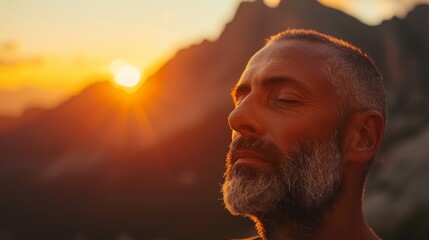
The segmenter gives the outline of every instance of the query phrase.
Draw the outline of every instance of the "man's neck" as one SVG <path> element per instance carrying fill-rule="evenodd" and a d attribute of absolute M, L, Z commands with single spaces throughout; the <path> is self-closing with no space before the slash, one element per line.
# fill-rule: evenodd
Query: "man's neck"
<path fill-rule="evenodd" d="M 282 239 L 280 240 L 310 239 L 315 239 L 316 234 L 315 229 L 311 229 L 306 226 L 300 224 L 292 223 L 284 223 L 280 224 L 271 222 L 272 223 L 267 223 L 261 224 L 261 228 L 260 234 L 264 240 L 277 240 Z"/>
<path fill-rule="evenodd" d="M 325 222 L 325 215 L 319 212 L 315 212 L 312 218 L 308 214 L 303 214 L 303 216 L 309 216 L 299 219 L 295 218 L 291 218 L 289 214 L 287 217 L 272 219 L 274 218 L 266 219 L 258 219 L 257 226 L 259 232 L 263 239 L 275 240 L 279 239 L 283 240 L 306 239 L 318 239 L 317 237 L 319 230 L 324 228 Z"/>
<path fill-rule="evenodd" d="M 264 239 L 273 240 L 315 239 L 332 239 L 365 240 L 375 240 L 380 238 L 371 230 L 364 217 L 362 210 L 362 199 L 358 193 L 349 192 L 345 191 L 342 195 L 340 199 L 335 203 L 332 209 L 318 216 L 319 221 L 314 222 L 296 221 L 292 219 L 272 220 L 274 219 L 262 219 L 258 222 L 261 237 Z M 317 216 L 315 212 L 313 216 Z"/>
<path fill-rule="evenodd" d="M 356 216 L 347 215 L 346 218 L 339 218 L 331 217 L 330 213 L 324 222 L 314 228 L 300 224 L 291 222 L 287 223 L 269 222 L 259 223 L 260 234 L 263 239 L 270 240 L 276 240 L 319 239 L 321 240 L 326 239 L 337 239 L 360 240 L 376 240 L 380 238 L 373 232 L 366 222 L 362 214 L 360 216 Z"/>

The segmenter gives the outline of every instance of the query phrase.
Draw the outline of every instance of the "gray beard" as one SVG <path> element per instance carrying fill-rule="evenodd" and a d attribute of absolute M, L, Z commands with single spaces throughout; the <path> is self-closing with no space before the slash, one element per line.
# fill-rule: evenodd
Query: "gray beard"
<path fill-rule="evenodd" d="M 272 172 L 264 173 L 251 167 L 243 166 L 239 168 L 234 168 L 231 159 L 227 159 L 227 170 L 222 190 L 226 207 L 232 214 L 250 217 L 265 228 L 261 231 L 269 231 L 270 223 L 289 226 L 292 235 L 296 238 L 308 238 L 323 222 L 326 214 L 332 209 L 333 205 L 340 195 L 343 183 L 344 173 L 342 166 L 337 134 L 333 134 L 329 141 L 306 142 L 295 147 L 289 154 L 279 153 L 278 159 L 274 161 L 279 163 Z M 232 156 L 231 151 L 228 156 Z"/>

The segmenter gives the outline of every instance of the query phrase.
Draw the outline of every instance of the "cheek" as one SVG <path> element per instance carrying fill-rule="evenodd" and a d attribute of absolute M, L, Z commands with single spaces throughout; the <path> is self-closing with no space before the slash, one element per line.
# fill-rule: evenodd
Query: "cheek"
<path fill-rule="evenodd" d="M 274 126 L 267 131 L 267 138 L 270 138 L 277 146 L 280 150 L 286 153 L 290 151 L 293 147 L 297 146 L 299 142 L 303 139 L 307 138 L 309 134 L 304 126 L 301 122 L 297 122 L 289 120 L 277 121 L 272 120 L 270 126 Z"/>
<path fill-rule="evenodd" d="M 313 112 L 314 114 L 276 121 L 272 119 L 271 122 L 271 126 L 277 126 L 270 129 L 272 141 L 284 152 L 289 152 L 294 147 L 305 141 L 319 139 L 328 139 L 332 133 L 338 126 L 338 120 L 337 115 L 331 112 Z"/>

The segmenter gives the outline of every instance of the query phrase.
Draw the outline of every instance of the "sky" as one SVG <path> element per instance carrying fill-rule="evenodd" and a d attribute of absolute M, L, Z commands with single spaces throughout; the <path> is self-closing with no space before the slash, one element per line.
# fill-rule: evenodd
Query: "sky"
<path fill-rule="evenodd" d="M 221 32 L 225 24 L 231 20 L 241 0 L 101 0 L 100 0 L 0 0 L 0 115 L 19 116 L 26 108 L 33 107 L 52 108 L 91 83 L 112 74 L 109 67 L 111 63 L 119 59 L 133 65 L 141 70 L 143 79 L 152 73 L 179 49 L 206 39 L 215 40 Z M 418 2 L 429 2 L 429 0 L 319 0 L 322 4 L 339 9 L 357 18 L 368 25 L 376 25 L 394 16 L 405 17 L 407 12 Z M 264 0 L 267 5 L 274 7 L 280 1 L 276 0 Z"/>

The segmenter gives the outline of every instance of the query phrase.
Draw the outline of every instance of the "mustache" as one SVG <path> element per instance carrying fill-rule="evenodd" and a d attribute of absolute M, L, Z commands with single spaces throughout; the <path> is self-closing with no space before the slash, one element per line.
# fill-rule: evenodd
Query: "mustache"
<path fill-rule="evenodd" d="M 241 151 L 246 150 L 254 152 L 259 155 L 263 156 L 267 161 L 269 161 L 276 166 L 280 165 L 281 160 L 283 155 L 282 151 L 272 142 L 268 140 L 259 138 L 255 136 L 241 136 L 232 140 L 231 144 L 229 146 L 229 151 L 227 155 L 227 160 L 230 165 L 237 161 L 236 157 L 238 152 Z"/>

